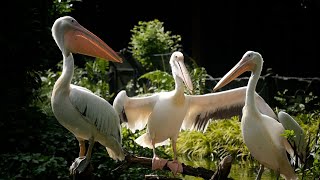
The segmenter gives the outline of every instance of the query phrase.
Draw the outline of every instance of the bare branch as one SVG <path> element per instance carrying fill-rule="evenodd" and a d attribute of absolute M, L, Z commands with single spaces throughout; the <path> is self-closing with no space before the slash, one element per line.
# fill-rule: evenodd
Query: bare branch
<path fill-rule="evenodd" d="M 216 172 L 201 167 L 197 167 L 197 168 L 182 163 L 183 170 L 184 171 L 180 174 L 193 176 L 197 177 L 200 177 L 206 180 L 209 180 L 228 179 L 228 175 L 229 175 L 232 163 L 232 157 L 230 156 L 226 156 L 219 164 L 218 168 Z M 126 154 L 125 160 L 120 166 L 113 170 L 113 172 L 120 171 L 122 171 L 128 168 L 132 165 L 138 165 L 150 168 L 152 167 L 152 158 L 142 157 L 138 157 L 130 154 Z M 91 168 L 87 168 L 83 173 L 73 176 L 73 180 L 84 179 L 91 179 L 93 178 L 93 174 L 92 167 Z M 177 178 L 167 177 L 163 177 L 146 175 L 144 179 L 168 179 L 172 180 L 175 179 L 179 179 Z M 169 167 L 166 164 L 162 170 L 166 170 L 170 171 Z"/>
<path fill-rule="evenodd" d="M 189 175 L 197 177 L 200 177 L 204 179 L 227 179 L 228 176 L 231 168 L 232 157 L 231 156 L 227 156 L 220 162 L 218 170 L 216 173 L 214 171 L 199 167 L 196 168 L 182 163 L 183 170 L 182 174 L 185 175 Z M 127 155 L 125 159 L 126 161 L 125 163 L 116 169 L 116 170 L 123 169 L 133 164 L 141 165 L 150 168 L 152 167 L 152 158 L 140 157 L 139 157 L 132 155 Z M 167 170 L 169 171 L 171 170 L 167 167 L 169 166 L 164 166 L 163 170 Z"/>

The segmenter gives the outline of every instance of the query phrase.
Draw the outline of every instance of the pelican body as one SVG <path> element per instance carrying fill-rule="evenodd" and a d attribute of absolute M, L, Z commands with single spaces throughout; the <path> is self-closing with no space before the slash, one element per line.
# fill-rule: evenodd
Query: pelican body
<path fill-rule="evenodd" d="M 159 97 L 159 101 L 155 104 L 153 112 L 151 113 L 147 123 L 148 125 L 148 135 L 153 142 L 157 144 L 165 141 L 169 138 L 174 141 L 177 139 L 180 128 L 187 110 L 188 104 L 185 100 L 185 98 L 183 95 L 183 87 L 181 90 L 170 92 L 164 93 L 164 95 Z M 170 126 L 162 126 L 165 124 L 170 124 Z M 145 143 L 150 147 L 147 143 L 152 141 L 146 141 Z"/>
<path fill-rule="evenodd" d="M 227 91 L 207 94 L 203 95 L 185 95 L 184 90 L 185 85 L 190 90 L 194 89 L 188 72 L 184 64 L 184 58 L 182 53 L 177 51 L 171 54 L 170 63 L 175 83 L 175 89 L 171 91 L 156 93 L 150 96 L 144 97 L 128 97 L 124 90 L 118 93 L 113 103 L 114 108 L 118 113 L 122 122 L 124 122 L 129 129 L 133 131 L 143 129 L 147 124 L 147 132 L 135 140 L 139 145 L 153 149 L 154 157 L 153 169 L 161 169 L 166 162 L 156 156 L 155 149 L 157 146 L 169 144 L 168 140 L 171 139 L 174 156 L 173 166 L 171 169 L 173 173 L 182 172 L 181 165 L 177 162 L 176 147 L 176 142 L 181 129 L 187 129 L 204 131 L 211 119 L 218 119 L 229 118 L 237 115 L 241 115 L 241 110 L 245 101 L 246 87 L 242 87 Z M 255 94 L 256 102 L 261 112 L 273 117 L 276 117 L 272 110 L 258 94 Z M 169 169 L 172 164 L 168 163 Z"/>
<path fill-rule="evenodd" d="M 263 64 L 262 56 L 257 52 L 249 51 L 244 54 L 242 58 L 217 84 L 214 88 L 214 91 L 224 86 L 243 73 L 250 70 L 252 73 L 248 83 L 245 100 L 245 104 L 243 108 L 243 115 L 241 121 L 241 131 L 245 143 L 253 157 L 264 166 L 273 170 L 281 174 L 285 179 L 290 180 L 298 179 L 290 163 L 286 153 L 286 149 L 291 154 L 293 151 L 286 138 L 282 136 L 285 130 L 282 124 L 276 120 L 277 118 L 261 113 L 256 105 L 256 100 L 254 97 L 256 86 L 260 76 Z"/>
<path fill-rule="evenodd" d="M 78 139 L 80 148 L 79 158 L 85 162 L 77 165 L 73 165 L 70 170 L 72 174 L 77 172 L 81 173 L 87 166 L 90 160 L 92 148 L 96 141 L 106 147 L 110 157 L 116 160 L 123 160 L 124 156 L 121 145 L 120 119 L 113 107 L 107 101 L 91 92 L 91 91 L 85 88 L 71 84 L 74 68 L 74 59 L 72 53 L 79 53 L 90 56 L 97 57 L 116 62 L 122 62 L 121 58 L 106 44 L 102 40 L 79 24 L 75 19 L 69 16 L 65 16 L 57 19 L 54 23 L 52 29 L 52 35 L 63 55 L 63 68 L 62 73 L 54 85 L 51 98 L 51 102 L 53 113 L 60 124 L 71 132 Z M 89 146 L 86 154 L 85 140 L 89 140 Z"/>

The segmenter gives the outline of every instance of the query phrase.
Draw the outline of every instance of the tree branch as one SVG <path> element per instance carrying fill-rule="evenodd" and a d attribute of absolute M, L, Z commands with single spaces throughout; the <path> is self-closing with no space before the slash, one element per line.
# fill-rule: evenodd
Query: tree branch
<path fill-rule="evenodd" d="M 230 172 L 232 161 L 232 157 L 230 156 L 226 156 L 220 163 L 217 172 L 200 167 L 194 168 L 196 167 L 189 166 L 182 163 L 183 170 L 182 174 L 185 175 L 189 175 L 197 177 L 200 177 L 207 180 L 212 179 L 212 180 L 223 179 L 227 179 L 228 176 Z M 126 162 L 114 170 L 115 171 L 122 169 L 125 169 L 131 165 L 134 164 L 142 165 L 142 166 L 150 168 L 152 167 L 152 158 L 140 157 L 135 156 L 130 154 L 126 155 L 125 160 Z M 170 171 L 170 170 L 167 165 L 165 166 L 164 166 L 163 170 L 167 170 Z"/>
<path fill-rule="evenodd" d="M 206 180 L 212 180 L 229 179 L 228 176 L 229 175 L 232 163 L 232 156 L 226 156 L 219 164 L 218 168 L 216 172 L 201 167 L 197 167 L 197 168 L 182 163 L 183 170 L 184 171 L 180 174 L 193 176 L 197 177 L 200 177 Z M 152 167 L 152 158 L 142 157 L 138 157 L 130 154 L 126 154 L 125 161 L 120 166 L 113 170 L 114 172 L 117 171 L 122 171 L 128 168 L 133 164 L 139 165 L 150 168 Z M 93 168 L 91 164 L 88 167 L 83 173 L 74 175 L 73 178 L 74 180 L 87 179 L 93 179 Z M 170 180 L 177 179 L 179 178 L 162 177 L 158 177 L 146 175 L 145 178 L 148 179 L 159 179 L 157 180 L 163 179 Z M 162 170 L 166 170 L 171 171 L 167 165 L 166 164 Z"/>

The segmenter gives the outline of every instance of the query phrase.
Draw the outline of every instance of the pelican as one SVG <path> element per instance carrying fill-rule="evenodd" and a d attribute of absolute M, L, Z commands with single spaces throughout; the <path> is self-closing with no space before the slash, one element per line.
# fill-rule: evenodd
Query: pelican
<path fill-rule="evenodd" d="M 102 98 L 96 95 L 86 88 L 70 84 L 73 76 L 74 66 L 74 61 L 72 53 L 79 53 L 90 56 L 97 57 L 121 63 L 122 59 L 105 43 L 99 38 L 79 24 L 75 19 L 69 16 L 65 16 L 57 19 L 52 26 L 52 35 L 63 56 L 63 67 L 62 74 L 55 83 L 52 93 L 51 102 L 53 112 L 59 123 L 71 132 L 75 136 L 79 143 L 80 150 L 79 155 L 82 162 L 76 165 L 74 163 L 70 168 L 71 174 L 79 173 L 83 172 L 89 163 L 91 158 L 92 149 L 96 141 L 106 147 L 109 156 L 115 160 L 124 160 L 124 155 L 121 143 L 120 119 L 112 105 Z M 85 141 L 89 140 L 89 146 L 86 153 Z"/>
<path fill-rule="evenodd" d="M 245 104 L 243 108 L 243 115 L 241 121 L 241 125 L 242 135 L 245 143 L 253 157 L 262 164 L 262 170 L 264 166 L 273 170 L 279 173 L 287 180 L 294 180 L 298 178 L 290 163 L 286 153 L 287 150 L 291 155 L 293 151 L 286 138 L 281 135 L 285 130 L 282 124 L 275 118 L 261 113 L 256 105 L 255 91 L 263 66 L 263 57 L 257 52 L 251 51 L 247 51 L 239 62 L 220 80 L 214 88 L 216 90 L 224 86 L 243 73 L 247 71 L 252 71 L 251 76 L 248 82 L 247 90 L 246 91 Z M 287 118 L 287 114 L 282 113 L 278 116 L 281 120 L 283 116 Z"/>
<path fill-rule="evenodd" d="M 181 52 L 175 51 L 170 58 L 170 63 L 173 77 L 175 81 L 175 89 L 171 91 L 156 93 L 152 95 L 144 97 L 128 97 L 124 89 L 118 93 L 112 105 L 118 113 L 122 122 L 133 132 L 136 130 L 141 130 L 147 125 L 146 133 L 137 138 L 135 141 L 139 145 L 153 149 L 153 154 L 152 169 L 162 169 L 168 161 L 157 157 L 155 147 L 169 144 L 168 140 L 171 139 L 173 151 L 173 162 L 169 161 L 167 165 L 174 174 L 183 172 L 181 164 L 177 161 L 176 143 L 180 129 L 187 129 L 205 131 L 210 119 L 216 119 L 229 118 L 233 116 L 241 114 L 241 108 L 243 107 L 245 100 L 246 87 L 242 87 L 227 91 L 207 94 L 203 95 L 184 95 L 185 85 L 189 90 L 193 90 L 193 86 L 187 70 L 184 64 L 184 57 Z M 264 99 L 257 94 L 255 94 L 256 103 L 260 111 L 271 116 L 275 117 L 273 110 L 265 103 Z"/>

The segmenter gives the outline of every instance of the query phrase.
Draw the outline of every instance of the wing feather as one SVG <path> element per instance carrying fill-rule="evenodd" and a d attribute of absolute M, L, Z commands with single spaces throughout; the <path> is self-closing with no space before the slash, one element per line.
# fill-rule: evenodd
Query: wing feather
<path fill-rule="evenodd" d="M 294 149 L 294 152 L 297 152 L 298 156 L 302 162 L 305 162 L 306 158 L 306 152 L 307 144 L 305 140 L 305 134 L 303 130 L 300 125 L 296 122 L 296 120 L 287 113 L 283 111 L 278 112 L 279 122 L 283 125 L 284 129 L 289 130 L 293 130 L 295 135 L 294 136 L 294 137 L 288 140 L 291 146 L 286 146 L 287 152 L 291 154 L 290 150 Z"/>
<path fill-rule="evenodd" d="M 182 125 L 182 129 L 187 129 L 205 131 L 206 128 L 210 120 L 230 118 L 234 116 L 242 116 L 242 109 L 244 105 L 245 101 L 246 91 L 246 87 L 237 88 L 220 92 L 207 94 L 203 95 L 188 95 L 186 96 L 190 103 L 189 109 L 184 120 Z M 256 102 L 259 110 L 263 113 L 268 115 L 272 117 L 277 117 L 267 103 L 265 103 L 264 99 L 256 93 Z"/>
<path fill-rule="evenodd" d="M 116 112 L 108 101 L 96 95 L 89 90 L 85 88 L 71 84 L 71 88 L 69 97 L 71 102 L 76 109 L 85 117 L 84 119 L 89 123 L 95 126 L 99 132 L 105 134 L 110 135 L 114 137 L 121 143 L 120 122 L 119 118 Z"/>
<path fill-rule="evenodd" d="M 120 118 L 121 122 L 126 124 L 129 129 L 133 132 L 135 132 L 135 130 L 140 130 L 144 128 L 146 126 L 148 119 L 149 116 L 153 110 L 153 108 L 157 101 L 159 97 L 158 94 L 154 94 L 150 96 L 144 97 L 128 97 L 126 93 L 126 91 L 122 90 L 117 95 L 113 103 L 113 106 Z"/>

